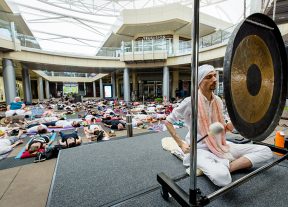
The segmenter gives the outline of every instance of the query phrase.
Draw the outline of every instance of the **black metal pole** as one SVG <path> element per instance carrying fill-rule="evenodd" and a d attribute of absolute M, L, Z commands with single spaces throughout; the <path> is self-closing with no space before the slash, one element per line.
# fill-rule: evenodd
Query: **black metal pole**
<path fill-rule="evenodd" d="M 269 144 L 262 142 L 253 141 L 253 144 L 261 145 L 269 147 L 273 152 L 281 153 L 284 154 L 288 153 L 288 149 L 284 147 L 285 148 L 281 148 L 274 145 Z"/>
<path fill-rule="evenodd" d="M 214 200 L 220 196 L 235 188 L 244 183 L 248 181 L 258 174 L 264 171 L 269 169 L 274 166 L 287 159 L 288 157 L 288 153 L 282 157 L 261 167 L 254 171 L 239 179 L 220 189 L 212 193 L 205 198 L 204 197 L 201 201 L 200 199 L 200 204 L 205 205 L 210 202 Z"/>
<path fill-rule="evenodd" d="M 161 184 L 162 188 L 162 193 L 165 193 L 169 192 L 170 196 L 171 194 L 175 200 L 183 207 L 190 207 L 189 201 L 189 197 L 187 193 L 173 181 L 173 180 L 163 173 L 159 173 L 157 176 L 157 179 L 160 184 Z M 169 195 L 167 194 L 166 195 L 166 199 L 168 199 Z M 163 191 L 167 191 L 167 192 L 163 192 Z"/>
<path fill-rule="evenodd" d="M 190 143 L 190 182 L 189 197 L 189 201 L 192 205 L 196 205 L 197 201 L 197 179 L 196 175 L 197 165 L 197 122 L 198 100 L 198 54 L 199 44 L 198 46 L 199 38 L 199 6 L 200 0 L 194 0 L 192 6 L 192 17 L 191 42 L 191 49 L 192 47 L 191 56 L 191 112 L 192 120 L 191 124 Z"/>

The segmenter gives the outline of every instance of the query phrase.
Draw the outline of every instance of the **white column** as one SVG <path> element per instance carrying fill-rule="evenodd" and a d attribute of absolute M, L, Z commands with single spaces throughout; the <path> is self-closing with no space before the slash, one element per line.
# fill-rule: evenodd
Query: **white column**
<path fill-rule="evenodd" d="M 93 97 L 96 97 L 96 85 L 94 80 L 93 83 Z"/>
<path fill-rule="evenodd" d="M 169 68 L 166 66 L 164 66 L 163 71 L 163 82 L 162 86 L 163 102 L 165 97 L 167 102 L 168 100 L 169 102 L 170 97 L 169 96 L 170 89 L 169 91 Z"/>
<path fill-rule="evenodd" d="M 116 96 L 116 76 L 115 72 L 112 72 L 111 74 L 111 78 L 112 90 L 112 94 L 113 92 L 112 97 L 115 98 Z"/>
<path fill-rule="evenodd" d="M 130 85 L 129 74 L 129 70 L 130 69 L 126 68 L 125 67 L 123 75 L 123 79 L 124 95 L 124 101 L 126 102 L 130 102 Z"/>
<path fill-rule="evenodd" d="M 173 71 L 172 82 L 172 95 L 175 99 L 176 97 L 176 89 L 180 89 L 178 88 L 179 86 L 179 71 Z"/>
<path fill-rule="evenodd" d="M 5 96 L 6 104 L 10 104 L 14 99 L 17 95 L 16 92 L 16 78 L 15 71 L 12 60 L 8 59 L 3 59 L 2 65 L 3 63 L 3 77 Z"/>
<path fill-rule="evenodd" d="M 42 77 L 38 77 L 38 99 L 41 101 L 45 100 L 44 99 L 43 84 L 43 78 Z"/>
<path fill-rule="evenodd" d="M 120 93 L 119 82 L 119 78 L 116 78 L 116 90 L 117 98 L 120 98 Z"/>
<path fill-rule="evenodd" d="M 32 99 L 31 84 L 30 76 L 28 68 L 24 65 L 22 67 L 22 82 L 24 93 L 24 101 L 29 104 L 33 103 L 32 102 Z"/>
<path fill-rule="evenodd" d="M 47 80 L 45 80 L 45 91 L 46 99 L 49 99 L 50 97 L 50 92 L 49 85 L 49 81 Z"/>
<path fill-rule="evenodd" d="M 99 81 L 100 89 L 100 98 L 103 99 L 104 98 L 103 87 L 103 82 L 102 77 Z"/>
<path fill-rule="evenodd" d="M 136 71 L 132 71 L 132 90 L 135 92 L 137 92 L 137 76 Z M 137 95 L 136 93 L 135 95 Z"/>

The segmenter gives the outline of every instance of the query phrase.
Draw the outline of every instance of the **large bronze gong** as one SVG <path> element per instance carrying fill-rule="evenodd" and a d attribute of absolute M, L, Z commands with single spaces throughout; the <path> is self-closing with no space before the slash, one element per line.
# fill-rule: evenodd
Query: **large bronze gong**
<path fill-rule="evenodd" d="M 262 14 L 253 14 L 237 26 L 229 40 L 224 60 L 224 91 L 226 104 L 230 118 L 234 126 L 242 136 L 257 141 L 262 141 L 270 135 L 278 123 L 285 105 L 287 90 L 287 60 L 285 48 L 281 35 L 277 26 L 270 18 Z"/>

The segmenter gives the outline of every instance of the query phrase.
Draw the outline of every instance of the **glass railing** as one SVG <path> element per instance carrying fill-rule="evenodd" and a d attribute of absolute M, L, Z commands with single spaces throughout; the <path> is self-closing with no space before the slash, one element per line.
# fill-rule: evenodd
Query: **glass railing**
<path fill-rule="evenodd" d="M 138 41 L 122 42 L 121 48 L 113 47 L 102 47 L 96 52 L 96 56 L 108 57 L 112 57 L 119 58 L 121 54 L 129 53 L 133 52 L 137 53 L 144 52 L 142 53 L 153 52 L 157 52 L 162 51 L 166 53 L 168 57 L 189 54 L 191 53 L 191 41 L 179 41 L 179 47 L 175 52 L 173 49 L 173 39 L 152 39 L 150 40 L 142 40 Z M 223 30 L 220 30 L 209 35 L 199 38 L 199 49 L 204 48 L 212 46 L 220 43 L 227 42 L 233 31 L 236 25 Z M 17 34 L 17 38 L 21 41 L 21 46 L 30 48 L 41 49 L 40 45 L 35 37 L 21 34 Z M 1 21 L 0 19 L 0 28 L 6 29 L 11 38 L 10 26 L 9 22 Z M 71 54 L 68 51 L 67 54 Z M 96 49 L 98 47 L 93 47 Z M 65 54 L 64 52 L 61 53 Z"/>
<path fill-rule="evenodd" d="M 20 41 L 21 46 L 26 47 L 38 49 L 42 49 L 41 48 L 38 42 L 35 37 L 21 34 L 19 33 L 17 33 L 17 37 Z"/>
<path fill-rule="evenodd" d="M 152 39 L 150 40 L 145 40 L 126 42 L 122 42 L 122 53 L 125 52 L 123 53 L 130 52 L 128 53 L 135 52 L 137 53 L 142 52 L 155 52 L 164 51 L 168 53 L 166 54 L 173 54 L 172 40 L 170 39 L 155 39 L 157 40 Z"/>
<path fill-rule="evenodd" d="M 6 38 L 7 39 L 12 40 L 12 36 L 11 31 L 10 23 L 6 21 L 2 20 L 0 20 L 0 37 Z"/>
<path fill-rule="evenodd" d="M 224 30 L 220 30 L 214 33 L 199 38 L 199 49 L 205 48 L 222 43 L 227 42 L 236 26 L 237 25 L 234 25 Z M 187 54 L 191 53 L 191 41 L 180 41 L 179 44 L 179 49 L 175 55 L 180 55 Z"/>
<path fill-rule="evenodd" d="M 39 45 L 38 41 L 35 37 L 21 34 L 18 33 L 17 36 L 20 41 L 21 45 L 21 46 L 31 48 L 37 49 L 41 49 L 40 45 Z M 99 52 L 96 52 L 96 56 L 115 57 L 120 57 L 121 48 L 111 47 L 102 47 L 102 48 L 97 51 Z M 79 55 L 84 55 L 80 53 L 76 51 L 77 52 L 64 52 L 60 50 L 54 49 L 50 50 L 44 50 L 48 52 L 53 52 L 66 54 Z M 57 42 L 59 43 L 63 46 L 67 45 L 71 46 L 71 44 L 63 42 Z M 77 46 L 81 47 L 79 46 L 87 47 L 87 45 L 77 45 Z M 92 47 L 96 50 L 98 48 L 96 47 Z M 55 42 L 51 41 L 56 44 L 56 40 Z M 93 46 L 88 46 L 91 47 Z"/>
<path fill-rule="evenodd" d="M 179 54 L 183 55 L 186 54 L 190 54 L 191 52 L 191 41 L 180 41 L 179 44 L 179 49 L 175 55 Z"/>
<path fill-rule="evenodd" d="M 121 50 L 120 48 L 112 47 L 103 47 L 97 52 L 96 56 L 114 57 L 120 57 Z"/>
<path fill-rule="evenodd" d="M 86 73 L 69 72 L 60 72 L 48 71 L 44 71 L 44 73 L 48 76 L 58 76 L 73 77 L 90 77 L 90 74 Z"/>
<path fill-rule="evenodd" d="M 163 39 L 159 40 L 145 40 L 130 42 L 122 42 L 122 52 L 126 53 L 127 52 L 148 52 L 163 51 L 167 52 L 168 57 L 169 56 L 175 56 L 179 55 L 190 54 L 191 52 L 191 41 L 179 41 L 179 47 L 177 51 L 173 51 L 172 40 L 173 39 Z M 199 49 L 208 47 L 222 43 L 227 42 L 233 31 L 236 25 L 223 30 L 220 30 L 211 34 L 199 38 Z"/>
<path fill-rule="evenodd" d="M 234 25 L 224 30 L 220 30 L 216 32 L 206 36 L 200 38 L 199 41 L 199 47 L 202 48 L 208 47 L 225 42 L 229 39 L 232 33 L 236 26 L 237 25 Z"/>

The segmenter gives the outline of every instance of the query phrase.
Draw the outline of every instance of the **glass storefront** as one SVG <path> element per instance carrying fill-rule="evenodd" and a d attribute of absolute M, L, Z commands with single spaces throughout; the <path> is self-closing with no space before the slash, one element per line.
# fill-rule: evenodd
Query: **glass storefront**
<path fill-rule="evenodd" d="M 143 93 L 144 97 L 151 98 L 161 97 L 162 95 L 162 81 L 145 81 L 143 84 Z"/>
<path fill-rule="evenodd" d="M 172 38 L 168 38 L 166 39 L 158 39 L 140 40 L 134 41 L 132 45 L 132 42 L 123 42 L 122 45 L 122 52 L 133 52 L 131 51 L 138 52 L 143 52 L 162 51 L 167 51 L 168 56 L 173 54 L 173 40 Z"/>

